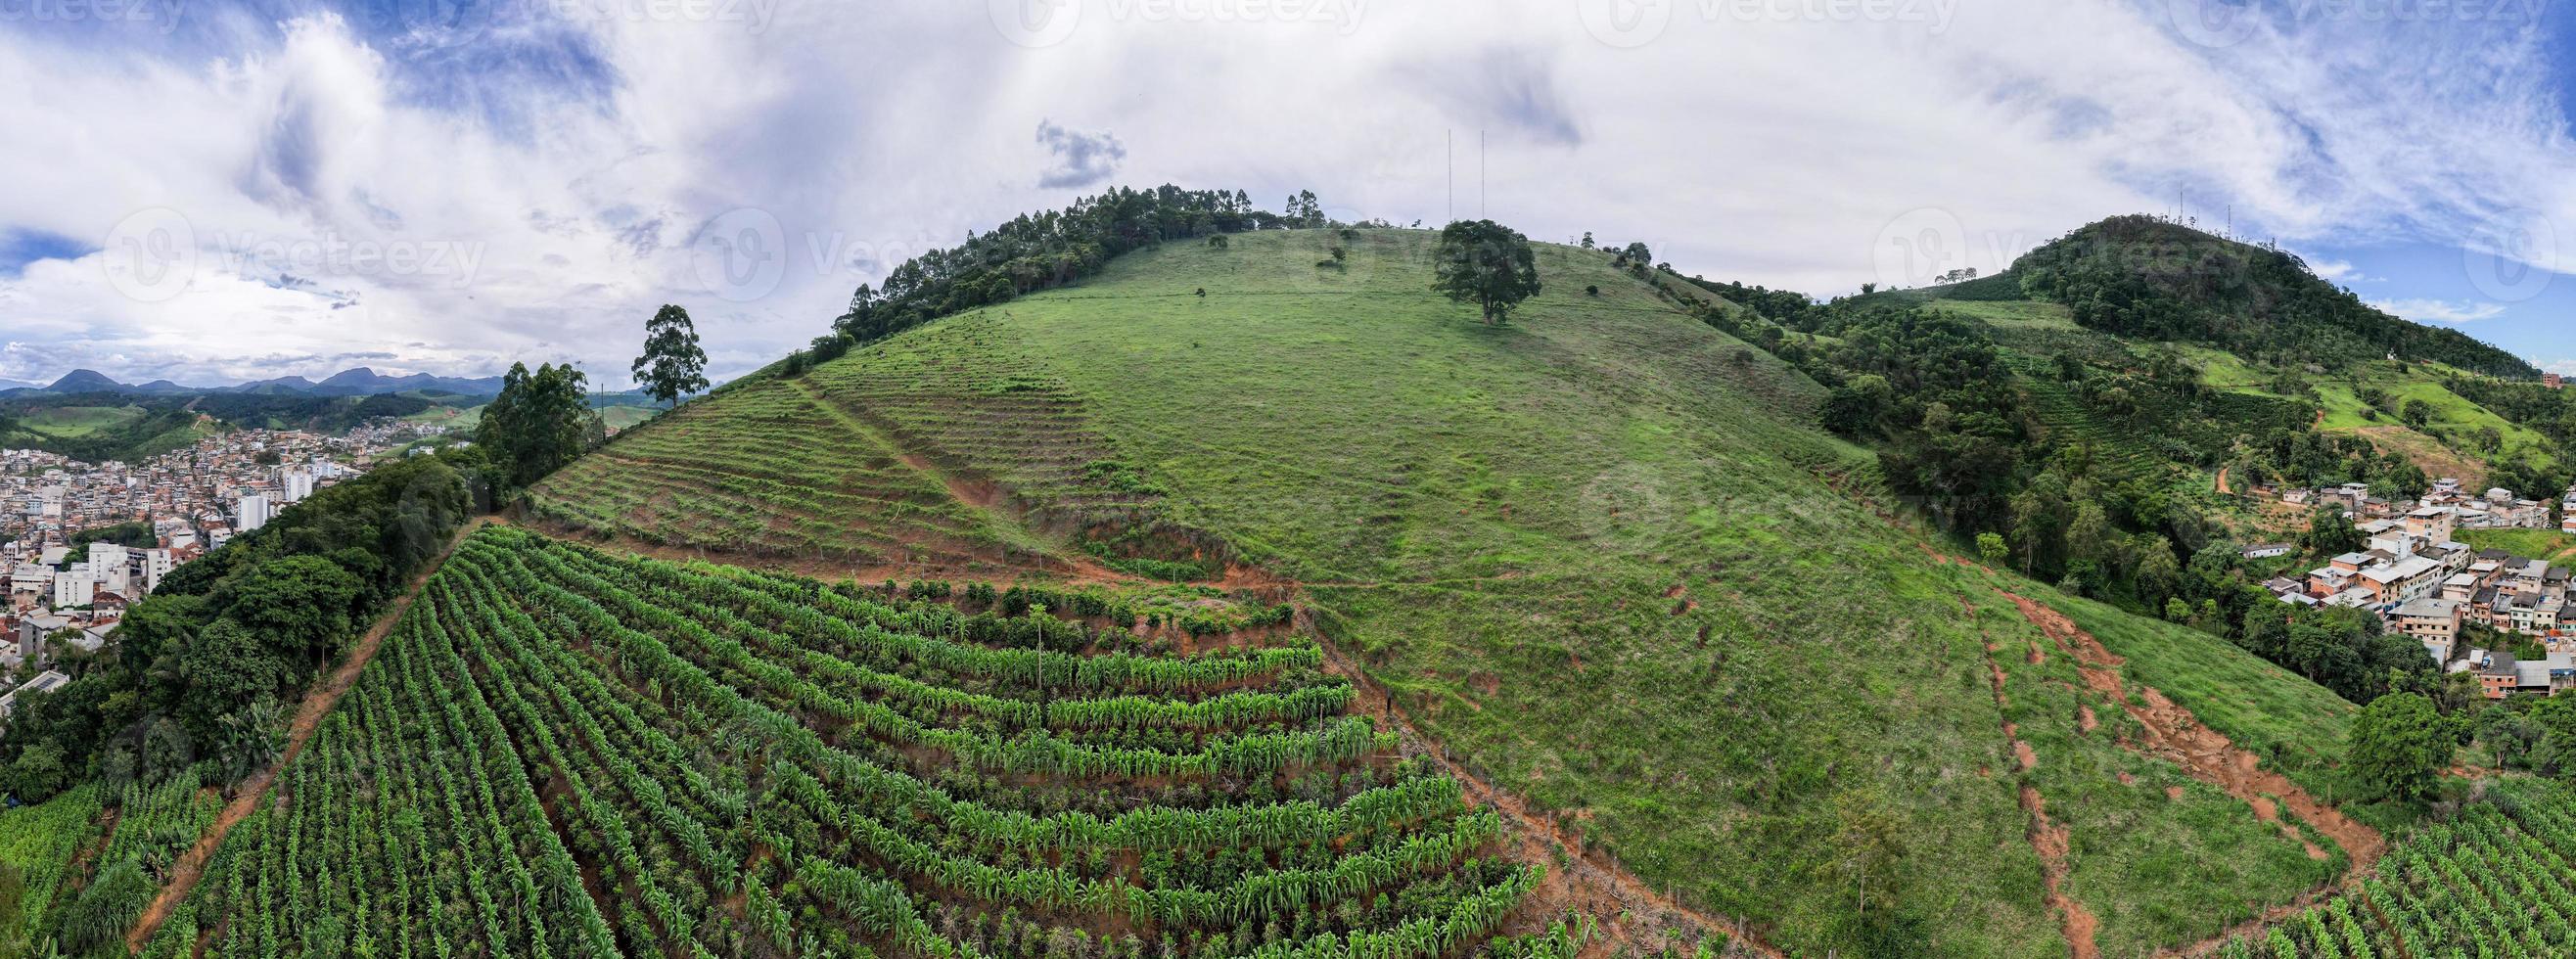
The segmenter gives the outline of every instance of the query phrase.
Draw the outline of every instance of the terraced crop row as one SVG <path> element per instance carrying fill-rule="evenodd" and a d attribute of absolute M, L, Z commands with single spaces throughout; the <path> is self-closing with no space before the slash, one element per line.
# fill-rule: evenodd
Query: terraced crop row
<path fill-rule="evenodd" d="M 2343 896 L 2279 924 L 2261 936 L 2229 942 L 2220 955 L 2234 959 L 2360 959 L 2403 956 L 2430 959 L 2458 957 L 2549 957 L 2576 954 L 2576 804 L 2576 790 L 2544 780 L 2518 780 L 2495 786 L 2495 801 L 2471 805 L 2456 821 L 2431 826 L 2385 858 L 2357 894 Z"/>
<path fill-rule="evenodd" d="M 2149 477 L 2158 474 L 2157 458 L 2152 452 L 2104 422 L 2043 369 L 2033 364 L 2016 364 L 2022 385 L 2043 432 L 2051 439 L 2090 447 L 2097 475 L 2115 484 Z"/>
<path fill-rule="evenodd" d="M 815 368 L 801 382 L 821 401 L 967 478 L 991 483 L 1036 525 L 1069 531 L 1083 548 L 1119 567 L 1122 560 L 1200 560 L 1211 542 L 1167 522 L 1159 505 L 1165 490 L 1121 457 L 1114 444 L 1090 426 L 1082 400 L 1069 386 L 997 339 L 991 317 L 969 314 Z M 1212 569 L 1183 570 L 1183 578 L 1214 574 Z"/>
<path fill-rule="evenodd" d="M 1321 672 L 1321 651 L 1306 640 L 1179 657 L 1145 655 L 1124 631 L 1031 614 L 1012 617 L 725 567 L 617 558 L 515 529 L 490 528 L 468 540 L 429 584 L 364 677 L 286 776 L 278 800 L 232 833 L 207 878 L 152 944 L 152 955 L 261 956 L 838 956 L 1037 957 L 1474 955 L 1490 940 L 1513 956 L 1566 956 L 1582 941 L 1564 929 L 1493 941 L 1541 874 L 1499 858 L 1501 820 L 1466 803 L 1459 784 L 1394 758 L 1392 741 L 1347 712 L 1352 687 Z"/>
<path fill-rule="evenodd" d="M 950 495 L 936 478 L 904 463 L 899 452 L 863 430 L 854 430 L 791 384 L 767 380 L 730 392 L 724 404 L 696 404 L 627 434 L 597 455 L 586 457 L 539 484 L 529 495 L 535 513 L 564 523 L 643 539 L 767 555 L 815 555 L 869 562 L 961 563 L 989 552 L 995 541 L 985 518 Z"/>

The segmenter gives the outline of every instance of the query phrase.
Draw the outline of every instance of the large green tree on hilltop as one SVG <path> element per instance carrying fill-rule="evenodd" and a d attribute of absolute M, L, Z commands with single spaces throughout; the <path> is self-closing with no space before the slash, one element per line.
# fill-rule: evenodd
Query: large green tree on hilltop
<path fill-rule="evenodd" d="M 476 442 L 507 467 L 510 482 L 524 487 L 561 467 L 604 438 L 604 425 L 586 399 L 587 377 L 573 366 L 545 364 L 533 373 L 518 362 L 504 375 L 501 393 L 486 408 L 477 426 Z"/>
<path fill-rule="evenodd" d="M 647 323 L 644 353 L 633 361 L 632 374 L 648 395 L 666 405 L 674 404 L 679 397 L 705 390 L 710 385 L 702 373 L 706 360 L 689 314 L 681 306 L 665 304 Z"/>
<path fill-rule="evenodd" d="M 1502 323 L 1519 303 L 1540 292 L 1541 286 L 1534 263 L 1534 252 L 1523 234 L 1489 220 L 1453 222 L 1441 232 L 1435 255 L 1433 288 L 1455 301 L 1478 305 L 1483 321 L 1491 326 Z"/>

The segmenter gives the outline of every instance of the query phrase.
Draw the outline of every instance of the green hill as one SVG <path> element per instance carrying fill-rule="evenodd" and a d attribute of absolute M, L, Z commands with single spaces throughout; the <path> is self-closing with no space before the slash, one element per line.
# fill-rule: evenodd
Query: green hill
<path fill-rule="evenodd" d="M 1545 291 L 1500 328 L 1429 292 L 1430 233 L 1370 228 L 1349 239 L 1323 230 L 1257 230 L 1221 246 L 1171 240 L 1116 257 L 1087 281 L 953 314 L 801 371 L 779 366 L 626 434 L 531 491 L 533 514 L 629 542 L 701 549 L 830 578 L 886 579 L 910 571 L 1095 582 L 1126 590 L 1179 578 L 1295 601 L 1391 721 L 1528 811 L 1523 849 L 1584 882 L 1583 862 L 1615 864 L 1700 916 L 1747 922 L 1757 938 L 1806 954 L 2061 956 L 2072 938 L 2126 956 L 2210 938 L 2254 910 L 2289 903 L 2375 851 L 2376 836 L 2307 799 L 2337 786 L 2350 704 L 2209 634 L 2136 617 L 1943 558 L 1915 530 L 1877 515 L 1879 457 L 1814 426 L 1830 392 L 1778 349 L 1729 336 L 1702 316 L 1720 306 L 1588 250 L 1539 248 Z M 2226 737 L 2224 767 L 2287 774 L 2259 784 L 2155 743 L 2192 731 Z M 1619 913 L 1606 899 L 1579 903 L 1621 926 L 1680 922 L 1657 907 Z M 2075 617 L 2099 642 L 2052 631 L 2054 609 Z"/>
<path fill-rule="evenodd" d="M 2319 278 L 2299 259 L 2283 251 L 2234 242 L 2148 216 L 2121 216 L 2091 224 L 2025 254 L 2010 270 L 2030 297 L 2068 305 L 2080 326 L 2143 339 L 2210 343 L 2244 354 L 2341 367 L 2391 354 L 2411 360 L 2436 362 L 2488 375 L 2535 380 L 2539 372 L 2521 358 L 2455 330 L 2408 322 L 2365 305 L 2357 296 Z"/>

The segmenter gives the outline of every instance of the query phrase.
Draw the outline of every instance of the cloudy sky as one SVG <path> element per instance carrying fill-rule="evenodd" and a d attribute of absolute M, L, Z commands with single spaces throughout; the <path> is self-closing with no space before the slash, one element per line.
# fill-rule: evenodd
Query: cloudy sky
<path fill-rule="evenodd" d="M 1242 188 L 1268 206 L 1311 188 L 1337 218 L 1429 222 L 1481 212 L 1545 239 L 1643 240 L 1682 271 L 1832 294 L 1966 266 L 1994 270 L 2028 247 L 2106 214 L 2180 211 L 2207 227 L 2280 242 L 2367 299 L 2575 372 L 2576 151 L 2565 106 L 2576 63 L 2576 3 L 2530 0 L 1405 0 L 380 0 L 358 3 L 180 0 L 0 0 L 0 259 L 0 379 L 44 382 L 72 368 L 205 383 L 348 368 L 482 375 L 516 360 L 574 360 L 616 387 L 656 305 L 689 307 L 719 375 L 745 371 L 822 332 L 854 287 L 922 249 L 1112 184 Z"/>

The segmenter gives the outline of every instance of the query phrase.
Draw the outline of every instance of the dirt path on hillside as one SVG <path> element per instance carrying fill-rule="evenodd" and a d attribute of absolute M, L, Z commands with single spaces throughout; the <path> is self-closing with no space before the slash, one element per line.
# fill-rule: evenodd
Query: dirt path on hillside
<path fill-rule="evenodd" d="M 2000 647 L 1988 637 L 1983 644 L 1988 664 L 1992 693 L 2004 737 L 2014 755 L 2022 780 L 2018 789 L 2019 803 L 2031 819 L 2026 838 L 2043 865 L 2044 901 L 2061 916 L 2062 930 L 2074 959 L 2098 959 L 2097 933 L 2100 921 L 2063 888 L 2070 871 L 2071 834 L 2068 828 L 2053 821 L 2046 811 L 2045 800 L 2028 776 L 2038 762 L 2033 748 L 2019 736 L 2008 716 L 2007 677 L 1997 658 Z M 2030 655 L 2037 663 L 2039 653 L 2034 643 Z"/>
<path fill-rule="evenodd" d="M 2234 495 L 2228 481 L 2229 467 L 2223 466 L 2217 471 L 2215 486 L 2216 492 L 2221 495 Z"/>
<path fill-rule="evenodd" d="M 1062 578 L 1083 582 L 1136 582 L 1142 580 L 1116 571 L 1077 550 L 1068 549 L 1031 529 L 1015 514 L 998 484 L 959 476 L 920 451 L 907 448 L 895 436 L 864 421 L 814 390 L 804 379 L 796 378 L 784 381 L 849 432 L 893 452 L 906 467 L 939 484 L 951 498 L 982 515 L 1005 542 L 1016 540 L 1024 546 L 1042 546 L 1048 560 L 1067 567 Z"/>
<path fill-rule="evenodd" d="M 204 868 L 231 828 L 252 813 L 269 793 L 282 771 L 293 761 L 340 699 L 350 690 L 397 621 L 406 613 L 425 582 L 441 568 L 456 546 L 475 531 L 495 521 L 489 517 L 478 517 L 461 527 L 430 562 L 410 580 L 326 680 L 309 689 L 288 730 L 287 745 L 268 766 L 241 783 L 235 798 L 222 809 L 212 826 L 173 864 L 171 877 L 125 938 L 129 951 L 138 952 L 201 879 Z"/>
<path fill-rule="evenodd" d="M 2373 828 L 2351 820 L 2280 773 L 2262 768 L 2258 757 L 2236 745 L 2151 686 L 2137 685 L 2135 702 L 2117 668 L 2124 662 L 2060 612 L 2013 593 L 1997 590 L 2074 659 L 2088 686 L 2119 704 L 2143 728 L 2142 740 L 2131 747 L 2176 764 L 2193 777 L 2246 802 L 2263 821 L 2278 824 L 2286 836 L 2298 840 L 2313 858 L 2326 858 L 2326 853 L 2309 841 L 2293 824 L 2279 821 L 2279 807 L 2286 806 L 2297 819 L 2333 840 L 2349 856 L 2352 874 L 2366 873 L 2385 850 L 2385 838 Z"/>
<path fill-rule="evenodd" d="M 1534 813 L 1520 797 L 1469 771 L 1418 729 L 1385 689 L 1317 627 L 1303 604 L 1298 605 L 1296 628 L 1316 638 L 1325 655 L 1327 671 L 1350 681 L 1359 691 L 1350 708 L 1392 729 L 1458 782 L 1472 803 L 1492 808 L 1510 824 L 1517 839 L 1516 857 L 1527 863 L 1547 864 L 1562 850 L 1568 865 L 1550 869 L 1546 882 L 1532 897 L 1544 906 L 1534 918 L 1544 924 L 1569 907 L 1596 917 L 1605 936 L 1583 952 L 1596 959 L 1619 949 L 1634 954 L 1657 954 L 1670 947 L 1686 950 L 1690 944 L 1674 940 L 1671 927 L 1657 923 L 1677 921 L 1702 937 L 1722 935 L 1728 947 L 1720 955 L 1746 954 L 1781 959 L 1783 952 L 1760 941 L 1740 924 L 1702 913 L 1678 902 L 1619 865 L 1585 849 L 1579 837 L 1549 817 Z"/>

